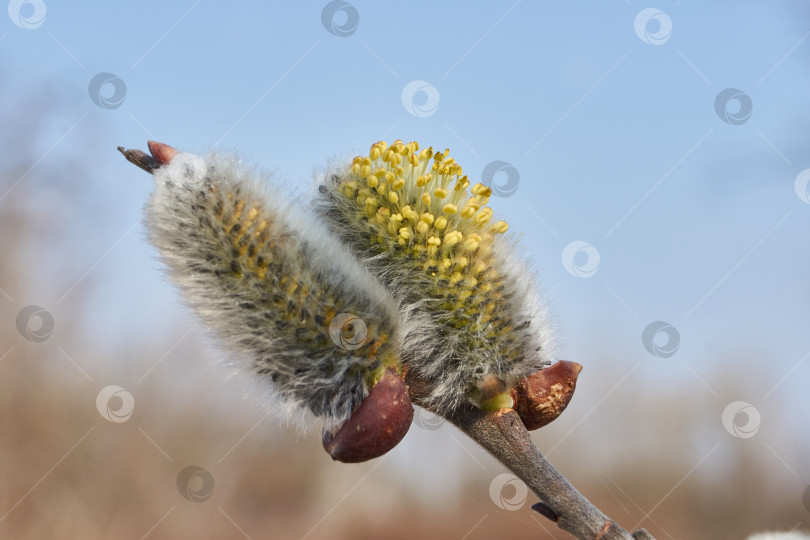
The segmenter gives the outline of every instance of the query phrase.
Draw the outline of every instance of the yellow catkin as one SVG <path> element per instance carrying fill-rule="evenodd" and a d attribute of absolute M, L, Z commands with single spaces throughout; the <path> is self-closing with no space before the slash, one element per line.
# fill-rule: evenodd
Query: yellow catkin
<path fill-rule="evenodd" d="M 403 266 L 410 260 L 415 261 L 420 272 L 435 280 L 435 288 L 429 293 L 438 298 L 447 298 L 447 307 L 460 315 L 452 323 L 460 327 L 471 324 L 482 325 L 471 329 L 487 337 L 494 330 L 487 325 L 501 299 L 502 277 L 496 272 L 488 272 L 493 262 L 493 241 L 496 236 L 509 230 L 506 221 L 492 221 L 494 213 L 487 205 L 492 189 L 479 182 L 472 183 L 446 149 L 435 153 L 432 147 L 420 150 L 417 143 L 398 140 L 389 145 L 382 141 L 373 144 L 368 155 L 355 158 L 337 193 L 357 202 L 359 212 L 376 228 L 369 232 L 369 242 L 388 246 L 403 256 Z"/>

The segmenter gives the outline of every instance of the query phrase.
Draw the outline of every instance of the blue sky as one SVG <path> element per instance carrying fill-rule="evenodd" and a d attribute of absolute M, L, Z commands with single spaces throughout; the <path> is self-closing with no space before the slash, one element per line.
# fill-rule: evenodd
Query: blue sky
<path fill-rule="evenodd" d="M 799 3 L 659 2 L 526 2 L 495 2 L 387 4 L 355 1 L 336 11 L 331 33 L 321 20 L 326 2 L 271 3 L 139 2 L 29 3 L 21 6 L 22 18 L 0 17 L 0 63 L 4 106 L 13 106 L 20 95 L 58 87 L 51 126 L 40 142 L 44 163 L 69 154 L 89 165 L 92 180 L 65 187 L 39 183 L 40 190 L 93 190 L 60 211 L 70 235 L 63 264 L 88 277 L 77 288 L 89 297 L 83 316 L 108 341 L 130 341 L 141 332 L 183 334 L 187 314 L 163 276 L 140 226 L 140 212 L 151 188 L 148 176 L 125 163 L 114 147 L 142 147 L 150 137 L 192 152 L 214 146 L 235 150 L 288 181 L 309 189 L 313 172 L 333 158 L 348 158 L 381 138 L 419 141 L 423 146 L 448 147 L 469 176 L 479 178 L 488 163 L 498 160 L 512 164 L 520 179 L 512 196 L 492 198 L 497 217 L 507 219 L 550 296 L 563 344 L 562 356 L 618 380 L 639 363 L 634 384 L 716 393 L 729 371 L 761 380 L 762 393 L 720 397 L 724 404 L 737 398 L 765 408 L 764 394 L 779 383 L 791 399 L 800 399 L 810 372 L 810 332 L 809 249 L 810 204 L 794 191 L 798 174 L 810 167 L 809 14 Z M 677 351 L 667 359 L 650 354 L 641 341 L 645 326 L 663 320 L 678 330 Z M 728 88 L 738 89 L 751 104 L 750 116 L 734 125 L 717 114 L 716 97 Z M 98 73 L 111 73 L 126 85 L 116 97 L 111 82 L 90 98 L 89 87 Z M 50 286 L 46 269 L 38 303 L 53 307 L 64 292 Z M 600 264 L 589 278 L 574 275 L 597 251 Z M 593 246 L 566 261 L 564 248 L 576 240 Z M 424 81 L 431 89 L 402 97 L 411 81 Z M 742 103 L 732 100 L 719 109 L 736 116 Z M 113 97 L 109 109 L 95 103 Z"/>

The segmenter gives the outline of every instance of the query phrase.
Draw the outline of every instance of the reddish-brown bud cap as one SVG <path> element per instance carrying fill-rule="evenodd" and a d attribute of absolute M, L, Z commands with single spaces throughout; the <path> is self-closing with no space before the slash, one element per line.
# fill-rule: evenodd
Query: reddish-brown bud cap
<path fill-rule="evenodd" d="M 389 368 L 362 403 L 340 429 L 333 435 L 329 432 L 323 432 L 323 446 L 333 459 L 346 463 L 360 463 L 381 456 L 397 445 L 406 434 L 412 422 L 414 411 L 404 381 L 394 369 Z"/>
<path fill-rule="evenodd" d="M 574 362 L 566 361 L 559 361 L 551 366 L 526 377 L 520 381 L 511 392 L 515 410 L 528 430 L 534 430 L 546 425 L 555 419 L 565 410 L 573 395 L 576 385 L 577 378 L 582 366 Z"/>
<path fill-rule="evenodd" d="M 178 153 L 176 149 L 168 145 L 154 141 L 148 140 L 148 146 L 151 154 L 158 163 L 162 165 L 168 164 L 174 156 Z"/>

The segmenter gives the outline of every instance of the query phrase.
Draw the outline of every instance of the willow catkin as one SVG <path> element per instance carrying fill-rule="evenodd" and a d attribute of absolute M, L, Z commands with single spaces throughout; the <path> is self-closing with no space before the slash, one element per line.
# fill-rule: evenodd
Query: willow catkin
<path fill-rule="evenodd" d="M 292 414 L 303 411 L 317 419 L 321 427 L 331 431 L 346 421 L 389 367 L 399 370 L 400 318 L 394 299 L 365 268 L 336 243 L 322 224 L 301 211 L 301 204 L 267 183 L 265 176 L 241 164 L 237 157 L 213 152 L 201 157 L 179 153 L 170 162 L 154 171 L 155 189 L 147 205 L 145 219 L 151 241 L 158 248 L 172 280 L 181 290 L 186 301 L 223 342 L 245 360 L 242 364 L 268 382 L 282 410 Z"/>
<path fill-rule="evenodd" d="M 514 240 L 504 236 L 508 228 L 506 221 L 493 221 L 493 210 L 486 206 L 492 189 L 480 183 L 472 184 L 448 151 L 434 152 L 431 147 L 420 151 L 418 143 L 397 141 L 389 146 L 383 141 L 373 144 L 368 155 L 356 157 L 349 165 L 331 168 L 325 176 L 318 207 L 334 231 L 401 303 L 401 311 L 416 322 L 403 342 L 402 361 L 430 383 L 432 407 L 448 411 L 468 399 L 489 410 L 508 405 L 508 391 L 522 378 L 546 366 L 554 356 L 553 329 L 542 302 L 536 293 L 529 269 L 515 254 Z"/>

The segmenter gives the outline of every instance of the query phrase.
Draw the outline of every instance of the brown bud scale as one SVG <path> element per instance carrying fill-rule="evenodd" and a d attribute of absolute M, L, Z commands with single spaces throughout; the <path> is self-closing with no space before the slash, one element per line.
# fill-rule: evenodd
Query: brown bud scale
<path fill-rule="evenodd" d="M 150 140 L 148 143 L 149 151 L 157 162 L 162 165 L 167 165 L 176 154 L 178 153 L 176 149 L 166 144 Z"/>
<path fill-rule="evenodd" d="M 577 378 L 582 366 L 574 362 L 565 361 L 558 362 L 519 381 L 511 393 L 514 404 L 514 408 L 523 422 L 527 430 L 534 430 L 546 425 L 555 419 L 565 410 L 573 395 L 576 385 Z"/>
<path fill-rule="evenodd" d="M 359 463 L 378 457 L 386 453 L 399 443 L 407 432 L 412 422 L 414 411 L 404 381 L 394 369 L 389 368 L 362 403 L 345 423 L 334 435 L 329 432 L 323 432 L 323 446 L 333 459 L 346 463 Z"/>

